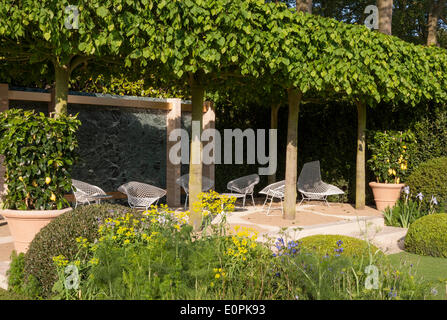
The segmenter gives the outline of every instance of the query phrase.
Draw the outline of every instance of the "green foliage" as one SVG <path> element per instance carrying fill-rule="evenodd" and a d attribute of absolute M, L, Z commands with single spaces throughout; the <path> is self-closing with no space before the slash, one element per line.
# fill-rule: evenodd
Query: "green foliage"
<path fill-rule="evenodd" d="M 0 115 L 0 153 L 5 156 L 4 164 L 6 168 L 5 181 L 8 186 L 8 190 L 5 196 L 4 205 L 6 209 L 33 210 L 61 209 L 70 206 L 63 195 L 71 190 L 71 184 L 70 171 L 77 156 L 76 151 L 77 145 L 76 132 L 80 123 L 74 116 L 64 116 L 57 119 L 49 118 L 41 113 L 37 114 L 33 111 L 25 111 L 18 109 L 10 109 Z"/>
<path fill-rule="evenodd" d="M 21 252 L 18 256 L 15 250 L 11 255 L 11 260 L 10 267 L 7 272 L 8 280 L 8 291 L 18 296 L 27 297 L 37 297 L 40 295 L 41 289 L 35 277 L 31 275 L 28 278 L 26 282 L 25 280 L 26 276 L 24 271 L 25 261 L 25 255 Z"/>
<path fill-rule="evenodd" d="M 424 207 L 428 208 L 433 201 L 433 197 L 435 197 L 439 206 L 439 210 L 443 211 L 446 210 L 447 202 L 447 157 L 441 157 L 432 159 L 420 164 L 408 177 L 406 183 L 410 188 L 416 192 L 420 192 L 424 196 L 423 203 Z"/>
<path fill-rule="evenodd" d="M 333 256 L 341 253 L 339 249 L 340 247 L 344 248 L 343 255 L 353 257 L 364 257 L 369 255 L 369 253 L 375 254 L 380 250 L 373 245 L 363 240 L 347 236 L 337 235 L 315 235 L 306 237 L 299 240 L 300 244 L 303 249 L 315 252 L 321 255 L 326 255 Z"/>
<path fill-rule="evenodd" d="M 59 277 L 54 287 L 58 298 L 65 299 L 245 299 L 410 299 L 429 298 L 426 286 L 414 279 L 410 271 L 402 269 L 396 270 L 377 254 L 371 251 L 367 258 L 356 254 L 363 248 L 367 250 L 367 243 L 359 246 L 352 238 L 344 237 L 346 242 L 335 242 L 336 254 L 325 256 L 313 253 L 295 241 L 286 241 L 281 237 L 274 245 L 271 240 L 266 244 L 257 242 L 257 232 L 248 228 L 237 226 L 231 231 L 225 227 L 225 222 L 215 225 L 206 225 L 204 229 L 197 233 L 186 223 L 188 213 L 172 212 L 165 207 L 151 209 L 139 217 L 129 214 L 104 220 L 98 229 L 99 239 L 94 242 L 78 237 L 79 252 L 72 260 L 63 255 L 53 257 Z M 367 290 L 364 286 L 369 274 L 365 269 L 371 263 L 379 268 L 379 289 Z M 73 275 L 63 272 L 68 265 L 78 266 L 79 278 L 78 287 L 69 288 L 63 284 Z M 327 242 L 329 251 L 334 251 L 334 244 Z M 206 198 L 211 200 L 212 194 Z"/>
<path fill-rule="evenodd" d="M 15 250 L 11 253 L 11 262 L 9 268 L 7 272 L 8 280 L 8 287 L 10 291 L 20 294 L 23 286 L 24 274 L 24 253 L 20 253 L 18 256 Z"/>
<path fill-rule="evenodd" d="M 277 249 L 276 258 L 276 276 L 279 282 L 295 294 L 294 299 L 308 300 L 351 300 L 355 299 L 378 300 L 411 299 L 429 299 L 428 286 L 419 280 L 415 281 L 412 270 L 404 266 L 393 268 L 381 252 L 366 243 L 361 243 L 361 240 L 345 237 L 345 241 L 340 240 L 344 237 L 335 235 L 329 242 L 327 236 L 318 235 L 313 238 L 323 240 L 309 248 L 299 242 L 289 241 L 279 238 L 275 245 Z M 365 286 L 373 274 L 371 267 L 377 271 L 377 289 L 372 289 Z M 350 245 L 354 245 L 354 250 L 350 250 Z"/>
<path fill-rule="evenodd" d="M 124 74 L 121 68 L 118 73 L 111 70 L 103 74 L 88 74 L 82 70 L 75 75 L 70 82 L 70 88 L 75 91 L 80 91 L 84 92 L 108 94 L 135 96 L 159 98 L 170 98 L 174 97 L 188 99 L 187 92 L 179 88 L 161 83 L 158 78 L 154 79 L 147 77 L 143 79 L 140 77 L 134 78 L 138 73 L 131 69 L 125 71 Z M 133 77 L 129 75 L 133 73 Z"/>
<path fill-rule="evenodd" d="M 415 221 L 408 230 L 405 240 L 405 247 L 406 251 L 420 255 L 447 258 L 447 214 L 434 214 L 425 216 Z"/>
<path fill-rule="evenodd" d="M 93 241 L 98 238 L 98 227 L 103 221 L 109 217 L 120 216 L 128 212 L 137 214 L 134 210 L 119 205 L 103 204 L 97 205 L 81 206 L 58 217 L 40 231 L 33 240 L 25 256 L 25 263 L 24 270 L 26 283 L 30 282 L 30 276 L 33 276 L 37 281 L 43 297 L 48 297 L 51 293 L 52 287 L 57 278 L 56 269 L 51 258 L 63 254 L 70 259 L 74 259 L 77 253 L 77 247 L 76 238 L 83 237 L 91 241 Z"/>
<path fill-rule="evenodd" d="M 417 141 L 415 153 L 413 161 L 413 166 L 416 166 L 433 158 L 439 158 L 437 157 L 447 156 L 447 143 L 446 139 L 447 135 L 447 110 L 444 106 L 428 104 L 419 106 L 420 112 L 414 116 L 415 120 L 411 129 L 417 137 Z"/>
<path fill-rule="evenodd" d="M 371 157 L 367 162 L 370 168 L 373 172 L 378 183 L 399 183 L 405 180 L 408 171 L 408 167 L 411 166 L 416 140 L 414 134 L 409 130 L 405 132 L 386 131 L 384 132 L 377 131 L 372 133 L 368 147 L 371 153 Z"/>
<path fill-rule="evenodd" d="M 399 199 L 396 204 L 393 208 L 387 207 L 384 212 L 385 224 L 389 226 L 407 228 L 415 221 L 421 217 L 426 214 L 421 208 L 421 200 L 412 200 L 408 198 L 403 199 L 405 200 Z"/>
<path fill-rule="evenodd" d="M 28 300 L 28 298 L 24 296 L 8 291 L 0 288 L 0 300 Z"/>

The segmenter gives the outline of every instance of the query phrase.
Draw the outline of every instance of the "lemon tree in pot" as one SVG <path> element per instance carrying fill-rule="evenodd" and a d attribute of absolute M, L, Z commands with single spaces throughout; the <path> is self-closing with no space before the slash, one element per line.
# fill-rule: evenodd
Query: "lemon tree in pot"
<path fill-rule="evenodd" d="M 398 131 L 384 131 L 386 132 L 376 131 L 372 133 L 368 147 L 372 157 L 368 161 L 369 167 L 374 174 L 376 181 L 368 183 L 372 189 L 377 209 L 381 211 L 388 207 L 393 207 L 400 197 L 402 188 L 405 186 L 404 181 L 411 163 L 411 159 L 412 151 L 415 145 L 416 141 L 414 134 L 409 130 L 404 132 Z"/>
<path fill-rule="evenodd" d="M 77 145 L 76 132 L 81 122 L 76 117 L 63 115 L 56 119 L 47 117 L 42 113 L 17 109 L 11 109 L 0 114 L 0 154 L 4 156 L 6 193 L 2 199 L 2 206 L 0 213 L 6 219 L 14 241 L 14 245 L 17 252 L 26 252 L 28 246 L 38 231 L 56 217 L 65 212 L 71 210 L 70 205 L 63 195 L 71 190 L 71 180 L 70 171 L 76 158 Z"/>

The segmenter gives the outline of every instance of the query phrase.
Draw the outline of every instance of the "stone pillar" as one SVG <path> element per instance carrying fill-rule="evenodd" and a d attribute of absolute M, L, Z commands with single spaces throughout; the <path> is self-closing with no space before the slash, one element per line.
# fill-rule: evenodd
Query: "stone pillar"
<path fill-rule="evenodd" d="M 210 129 L 215 129 L 215 111 L 214 107 L 213 102 L 209 101 L 204 102 L 204 107 L 206 111 L 203 116 L 203 130 Z M 214 181 L 215 181 L 215 163 L 207 165 L 204 164 L 202 170 L 202 175 Z M 208 143 L 214 143 L 214 140 Z M 215 188 L 215 183 L 214 186 Z"/>
<path fill-rule="evenodd" d="M 168 101 L 171 105 L 171 108 L 167 115 L 167 140 L 166 144 L 167 148 L 166 165 L 166 175 L 167 205 L 170 207 L 179 207 L 181 204 L 181 187 L 175 181 L 180 177 L 181 171 L 181 164 L 174 164 L 170 161 L 169 156 L 169 152 L 172 146 L 176 144 L 176 141 L 169 141 L 169 136 L 173 130 L 177 129 L 181 129 L 181 99 L 168 99 Z"/>
<path fill-rule="evenodd" d="M 9 109 L 9 103 L 8 92 L 9 88 L 8 84 L 0 84 L 0 113 Z M 4 184 L 5 168 L 2 164 L 4 159 L 4 158 L 1 154 L 0 157 L 0 195 L 3 195 L 6 191 L 6 185 Z"/>

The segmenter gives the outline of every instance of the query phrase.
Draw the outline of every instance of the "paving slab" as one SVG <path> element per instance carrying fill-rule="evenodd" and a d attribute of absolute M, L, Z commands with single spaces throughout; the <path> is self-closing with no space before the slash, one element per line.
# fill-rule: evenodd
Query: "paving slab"
<path fill-rule="evenodd" d="M 0 288 L 7 290 L 8 287 L 7 282 L 6 272 L 9 268 L 9 261 L 0 261 Z"/>

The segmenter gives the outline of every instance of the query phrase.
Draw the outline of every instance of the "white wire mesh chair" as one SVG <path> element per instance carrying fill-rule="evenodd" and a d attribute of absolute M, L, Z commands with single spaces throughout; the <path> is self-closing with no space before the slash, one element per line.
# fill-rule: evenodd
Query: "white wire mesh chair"
<path fill-rule="evenodd" d="M 153 204 L 157 205 L 159 199 L 166 195 L 166 190 L 144 183 L 133 181 L 131 181 L 120 186 L 117 190 L 127 195 L 128 203 L 131 208 L 142 209 L 148 210 L 149 207 Z"/>
<path fill-rule="evenodd" d="M 245 207 L 246 196 L 248 195 L 252 197 L 253 207 L 255 204 L 253 194 L 254 189 L 255 185 L 259 183 L 260 179 L 259 174 L 253 174 L 238 178 L 228 182 L 227 187 L 231 192 L 233 194 L 238 195 L 243 198 L 243 207 Z"/>
<path fill-rule="evenodd" d="M 75 199 L 75 209 L 78 204 L 90 204 L 90 202 L 100 203 L 100 199 L 95 199 L 94 196 L 106 196 L 106 193 L 100 188 L 96 186 L 78 180 L 72 179 L 72 189 Z"/>
<path fill-rule="evenodd" d="M 183 188 L 186 194 L 185 207 L 186 210 L 189 196 L 189 174 L 185 174 L 177 179 L 176 182 L 179 185 Z M 202 192 L 206 192 L 212 188 L 214 187 L 214 181 L 204 176 L 202 176 Z"/>
<path fill-rule="evenodd" d="M 305 200 L 323 200 L 329 206 L 327 199 L 328 196 L 332 195 L 336 195 L 345 194 L 342 190 L 335 186 L 326 183 L 321 180 L 320 163 L 319 161 L 313 161 L 304 164 L 297 182 L 298 191 L 301 193 L 302 197 L 301 201 L 299 205 Z"/>
<path fill-rule="evenodd" d="M 271 184 L 267 186 L 258 193 L 262 194 L 266 194 L 266 198 L 264 202 L 263 207 L 264 209 L 266 202 L 270 199 L 269 209 L 268 207 L 267 215 L 269 215 L 273 199 L 276 198 L 280 199 L 281 203 L 281 210 L 283 214 L 283 202 L 285 190 L 285 180 L 281 180 L 283 181 L 276 182 Z"/>

